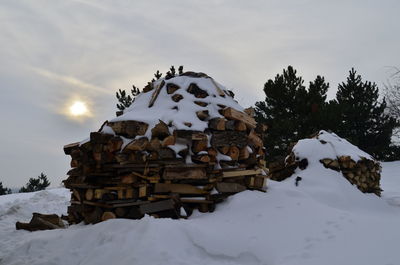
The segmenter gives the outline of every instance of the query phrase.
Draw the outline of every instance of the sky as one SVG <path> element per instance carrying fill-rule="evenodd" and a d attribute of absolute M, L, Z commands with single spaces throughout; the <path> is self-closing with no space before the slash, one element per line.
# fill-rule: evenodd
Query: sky
<path fill-rule="evenodd" d="M 142 89 L 157 69 L 165 73 L 171 65 L 184 65 L 185 70 L 206 72 L 220 83 L 233 90 L 238 101 L 245 107 L 251 106 L 257 101 L 264 100 L 263 87 L 264 83 L 290 65 L 294 66 L 307 84 L 320 74 L 330 83 L 329 97 L 334 97 L 337 84 L 345 80 L 351 67 L 355 67 L 365 80 L 374 81 L 382 88 L 390 77 L 394 67 L 400 67 L 400 41 L 398 13 L 400 2 L 396 0 L 372 1 L 368 0 L 356 1 L 299 0 L 283 1 L 262 0 L 242 1 L 236 0 L 154 1 L 34 0 L 1 0 L 0 6 L 0 180 L 6 187 L 21 187 L 32 177 L 37 177 L 42 171 L 49 177 L 53 187 L 60 186 L 69 168 L 70 158 L 63 153 L 63 145 L 88 138 L 90 131 L 97 131 L 103 122 L 115 117 L 116 105 L 115 92 L 119 89 L 130 89 L 132 84 Z M 77 100 L 85 102 L 89 110 L 87 115 L 75 117 L 68 114 L 68 108 Z"/>

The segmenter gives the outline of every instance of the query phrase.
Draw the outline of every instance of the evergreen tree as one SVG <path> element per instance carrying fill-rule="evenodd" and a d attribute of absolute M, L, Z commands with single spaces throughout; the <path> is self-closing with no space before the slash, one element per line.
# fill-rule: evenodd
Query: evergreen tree
<path fill-rule="evenodd" d="M 116 96 L 119 103 L 118 105 L 117 103 L 117 108 L 121 111 L 122 111 L 129 107 L 134 101 L 136 96 L 140 94 L 140 90 L 136 87 L 133 84 L 131 91 L 131 95 L 127 95 L 126 91 L 124 90 L 119 89 L 119 90 L 120 91 L 116 92 Z"/>
<path fill-rule="evenodd" d="M 393 130 L 397 125 L 396 120 L 385 113 L 386 105 L 385 99 L 381 102 L 378 101 L 379 95 L 379 89 L 375 83 L 368 82 L 363 82 L 361 77 L 354 69 L 350 69 L 347 81 L 339 85 L 335 101 L 330 104 L 337 105 L 340 117 L 339 122 L 335 131 L 340 136 L 346 138 L 351 142 L 360 148 L 378 159 L 388 159 L 391 153 L 390 148 Z"/>
<path fill-rule="evenodd" d="M 48 180 L 46 175 L 42 173 L 36 178 L 30 178 L 27 184 L 18 191 L 21 192 L 32 192 L 36 191 L 43 190 L 50 185 L 50 182 Z"/>
<path fill-rule="evenodd" d="M 10 194 L 12 193 L 11 189 L 7 188 L 8 187 L 3 187 L 3 185 L 1 181 L 0 182 L 0 195 L 5 195 Z"/>
<path fill-rule="evenodd" d="M 296 70 L 294 70 L 292 66 L 288 66 L 288 68 L 283 70 L 283 74 L 277 74 L 274 80 L 270 79 L 264 84 L 264 91 L 266 96 L 265 101 L 256 102 L 256 118 L 258 122 L 266 124 L 269 128 L 265 137 L 264 142 L 267 152 L 267 157 L 270 161 L 274 156 L 283 156 L 287 154 L 287 149 L 292 143 L 313 133 L 321 129 L 325 106 L 326 94 L 329 84 L 325 83 L 324 78 L 319 76 L 312 83 L 311 81 L 307 90 L 305 86 L 302 78 L 297 76 Z"/>

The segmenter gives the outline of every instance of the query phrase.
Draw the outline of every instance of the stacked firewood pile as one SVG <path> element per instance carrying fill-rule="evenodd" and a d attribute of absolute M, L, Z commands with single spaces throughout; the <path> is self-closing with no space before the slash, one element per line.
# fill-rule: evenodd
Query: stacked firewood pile
<path fill-rule="evenodd" d="M 64 153 L 71 156 L 71 169 L 63 184 L 72 191 L 71 204 L 68 209 L 68 220 L 70 224 L 82 222 L 95 223 L 112 218 L 140 219 L 146 214 L 156 217 L 187 218 L 195 208 L 202 212 L 213 212 L 217 204 L 229 196 L 247 189 L 264 190 L 266 177 L 264 171 L 265 162 L 262 138 L 265 128 L 258 126 L 253 118 L 252 109 L 240 110 L 220 104 L 213 104 L 207 95 L 211 88 L 205 90 L 192 83 L 187 87 L 187 92 L 194 95 L 195 100 L 191 103 L 204 108 L 194 112 L 198 120 L 205 123 L 206 130 L 191 130 L 192 122 L 187 122 L 184 129 L 157 118 L 158 113 L 154 113 L 157 123 L 152 124 L 139 120 L 125 120 L 120 117 L 114 121 L 105 122 L 99 132 L 92 132 L 88 141 L 64 145 Z M 163 81 L 158 85 L 146 89 L 144 94 L 152 93 L 150 100 L 146 106 L 150 111 L 156 100 L 177 102 L 183 99 L 185 94 L 173 93 L 178 89 L 185 89 L 178 84 L 172 83 L 173 77 L 168 84 Z M 233 100 L 233 94 L 214 86 L 219 100 Z M 212 107 L 218 108 L 219 115 L 213 117 L 209 112 Z M 202 76 L 192 76 L 193 79 L 210 77 Z M 138 96 L 134 104 L 144 99 Z M 170 96 L 159 97 L 160 92 Z M 188 97 L 185 104 L 193 100 Z"/>
<path fill-rule="evenodd" d="M 323 158 L 318 161 L 323 164 L 324 167 L 341 172 L 344 177 L 353 185 L 356 185 L 358 189 L 364 193 L 373 193 L 380 196 L 381 192 L 380 183 L 380 177 L 381 167 L 378 161 L 373 160 L 372 157 L 360 150 L 365 156 L 360 156 L 359 160 L 355 161 L 350 155 L 339 155 L 333 158 Z M 307 158 L 300 158 L 295 155 L 295 153 L 292 149 L 286 158 L 279 159 L 269 164 L 269 176 L 272 180 L 281 181 L 293 175 L 296 169 L 298 168 L 302 170 L 306 169 L 309 163 Z M 349 146 L 359 149 L 343 139 L 341 139 L 336 135 L 322 131 L 310 137 L 310 139 L 314 139 L 323 145 L 328 145 L 335 149 L 335 142 L 328 142 L 325 140 L 326 135 L 332 136 L 340 142 Z M 296 144 L 293 144 L 291 149 L 296 148 Z M 364 157 L 366 156 L 371 158 Z"/>
<path fill-rule="evenodd" d="M 337 171 L 341 171 L 343 175 L 351 184 L 356 185 L 359 190 L 365 193 L 374 193 L 379 196 L 381 195 L 380 181 L 380 177 L 381 167 L 379 162 L 362 157 L 359 161 L 355 161 L 349 156 L 341 156 L 335 159 L 326 158 L 319 161 L 327 168 L 332 169 Z"/>

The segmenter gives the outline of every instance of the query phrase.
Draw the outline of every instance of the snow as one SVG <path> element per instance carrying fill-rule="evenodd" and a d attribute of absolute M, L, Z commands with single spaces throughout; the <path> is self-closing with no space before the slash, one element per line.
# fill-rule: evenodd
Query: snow
<path fill-rule="evenodd" d="M 157 219 L 147 216 L 140 220 L 113 219 L 94 225 L 76 224 L 65 229 L 33 232 L 15 230 L 15 221 L 29 221 L 33 212 L 65 214 L 70 196 L 67 189 L 55 189 L 32 193 L 16 194 L 0 196 L 0 265 L 49 264 L 65 265 L 74 264 L 114 264 L 118 265 L 133 264 L 197 264 L 218 265 L 222 264 L 293 265 L 336 265 L 341 264 L 364 265 L 400 265 L 398 246 L 400 239 L 400 179 L 399 175 L 400 161 L 382 164 L 382 197 L 362 193 L 338 172 L 323 167 L 319 160 L 327 156 L 333 158 L 342 155 L 351 155 L 353 159 L 369 155 L 332 134 L 322 132 L 319 139 L 301 140 L 294 148 L 296 154 L 309 160 L 309 166 L 304 170 L 297 170 L 293 176 L 281 182 L 268 181 L 268 192 L 246 191 L 230 197 L 227 201 L 217 205 L 215 212 L 204 214 L 196 212 L 187 220 Z M 301 176 L 301 181 L 295 186 L 295 176 Z M 327 142 L 322 145 L 321 139 Z"/>
<path fill-rule="evenodd" d="M 199 120 L 196 114 L 197 111 L 205 110 L 209 110 L 210 119 L 223 116 L 217 111 L 221 108 L 217 104 L 221 104 L 243 112 L 243 108 L 233 98 L 228 95 L 223 97 L 218 94 L 216 84 L 222 91 L 227 89 L 210 78 L 197 78 L 186 76 L 177 76 L 167 80 L 161 79 L 154 82 L 155 88 L 164 80 L 165 84 L 161 90 L 153 106 L 149 108 L 149 104 L 155 89 L 148 92 L 139 94 L 135 99 L 131 106 L 124 111 L 124 114 L 111 120 L 111 122 L 129 120 L 133 120 L 143 122 L 149 124 L 149 128 L 153 128 L 161 120 L 167 124 L 173 124 L 170 128 L 171 132 L 176 129 L 181 130 L 193 130 L 204 131 L 208 126 L 208 122 Z M 197 98 L 192 94 L 186 91 L 191 83 L 195 83 L 210 95 L 205 98 Z M 172 94 L 168 94 L 166 87 L 169 82 L 181 87 Z M 171 98 L 174 94 L 181 94 L 184 98 L 178 102 L 174 102 Z M 198 101 L 209 103 L 208 107 L 201 107 L 193 102 Z M 151 130 L 147 130 L 145 136 L 151 138 Z M 191 127 L 185 126 L 185 122 L 192 123 Z"/>
<path fill-rule="evenodd" d="M 343 138 L 341 138 L 334 133 L 328 133 L 327 131 L 321 130 L 318 134 L 316 138 L 306 139 L 300 140 L 293 149 L 294 154 L 301 159 L 306 158 L 311 162 L 317 162 L 321 159 L 326 158 L 336 159 L 341 156 L 350 156 L 354 161 L 358 161 L 362 158 L 373 159 L 369 154 L 363 151 Z"/>

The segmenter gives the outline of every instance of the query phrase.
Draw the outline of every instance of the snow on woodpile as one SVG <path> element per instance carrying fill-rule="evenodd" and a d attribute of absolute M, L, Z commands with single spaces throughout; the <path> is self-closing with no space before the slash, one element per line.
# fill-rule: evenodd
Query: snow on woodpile
<path fill-rule="evenodd" d="M 373 157 L 352 144 L 346 140 L 333 133 L 329 133 L 325 131 L 321 131 L 310 139 L 299 140 L 283 163 L 273 165 L 270 168 L 271 179 L 282 180 L 292 175 L 298 167 L 301 171 L 310 166 L 318 166 L 322 165 L 329 170 L 334 170 L 340 172 L 351 184 L 356 186 L 361 191 L 365 193 L 374 193 L 379 196 L 381 192 L 380 183 L 380 177 L 381 167 L 379 162 L 375 161 Z"/>
<path fill-rule="evenodd" d="M 98 132 L 91 132 L 89 140 L 64 146 L 65 153 L 71 156 L 71 167 L 64 185 L 72 191 L 71 205 L 68 210 L 70 223 L 78 223 L 83 220 L 87 223 L 94 223 L 111 218 L 125 218 L 138 219 L 147 214 L 157 217 L 168 217 L 177 218 L 189 216 L 195 208 L 204 213 L 214 211 L 216 203 L 220 202 L 230 195 L 249 189 L 264 190 L 265 176 L 263 169 L 265 164 L 262 138 L 263 128 L 254 121 L 252 109 L 244 109 L 234 99 L 234 94 L 203 73 L 186 72 L 179 75 L 161 79 L 149 83 L 135 99 L 132 104 L 115 118 L 105 122 Z"/>

